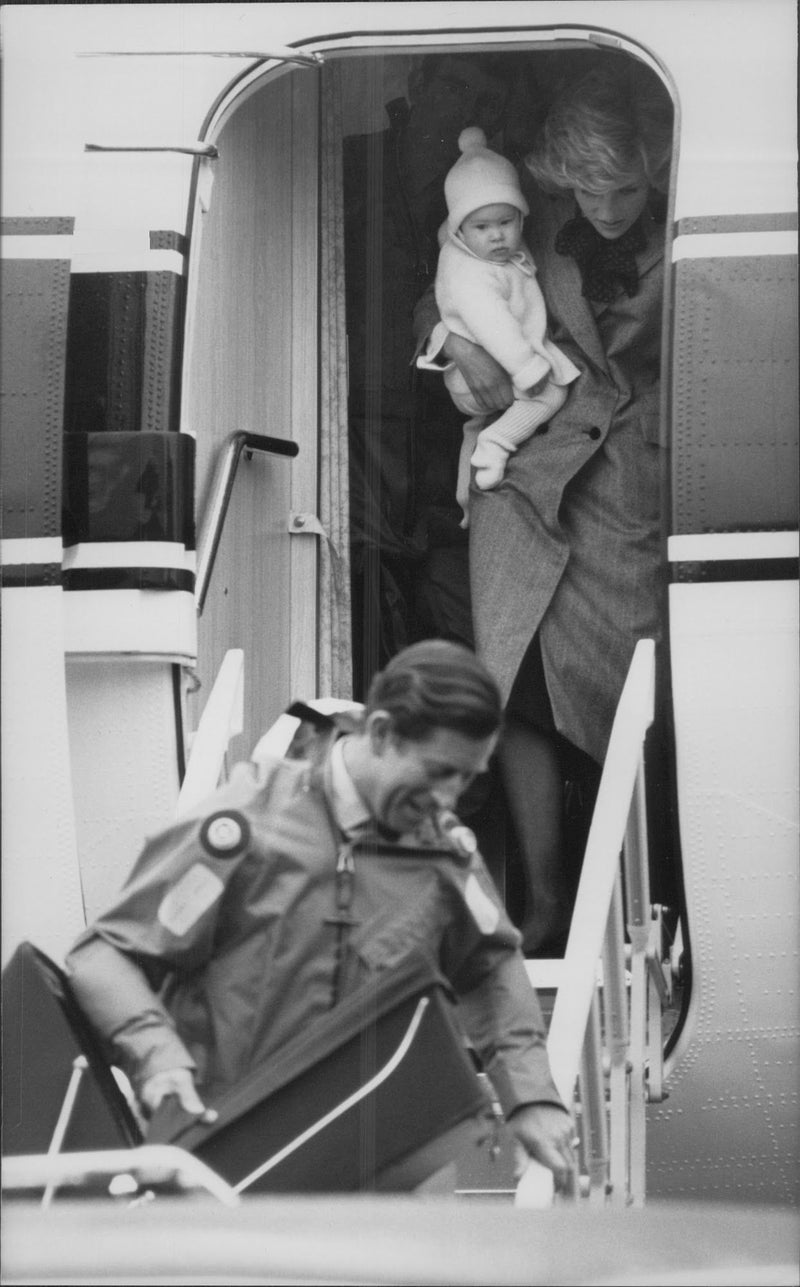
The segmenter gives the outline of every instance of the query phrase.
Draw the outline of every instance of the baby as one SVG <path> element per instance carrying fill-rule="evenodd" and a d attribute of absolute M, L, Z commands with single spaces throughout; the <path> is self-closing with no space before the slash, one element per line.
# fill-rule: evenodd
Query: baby
<path fill-rule="evenodd" d="M 562 406 L 567 396 L 566 388 L 581 372 L 547 337 L 546 308 L 531 255 L 522 238 L 522 222 L 529 209 L 521 191 L 516 170 L 508 160 L 487 148 L 482 129 L 471 127 L 461 132 L 459 145 L 462 155 L 444 179 L 448 218 L 441 230 L 435 294 L 443 325 L 448 330 L 480 345 L 500 363 L 512 380 L 515 402 L 489 426 L 461 373 L 452 363 L 444 369 L 444 380 L 456 406 L 470 417 L 465 423 L 456 494 L 464 513 L 461 527 L 467 527 L 470 465 L 475 468 L 475 484 L 484 491 L 493 488 L 503 479 L 509 455 Z M 430 367 L 429 359 L 421 357 L 418 365 Z"/>

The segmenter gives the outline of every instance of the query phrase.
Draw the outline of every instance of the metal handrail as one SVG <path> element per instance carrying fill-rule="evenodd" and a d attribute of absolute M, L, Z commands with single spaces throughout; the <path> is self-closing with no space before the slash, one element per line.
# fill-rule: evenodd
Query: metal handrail
<path fill-rule="evenodd" d="M 7 1193 L 43 1189 L 51 1194 L 58 1188 L 86 1186 L 97 1181 L 113 1180 L 118 1175 L 134 1176 L 138 1188 L 174 1185 L 185 1191 L 203 1190 L 228 1207 L 238 1206 L 240 1200 L 235 1190 L 200 1159 L 175 1145 L 143 1145 L 132 1149 L 115 1149 L 39 1155 L 21 1155 L 2 1158 L 2 1189 Z"/>
<path fill-rule="evenodd" d="M 603 1015 L 605 1027 L 604 1047 L 607 1053 L 609 1154 L 608 1179 L 611 1202 L 626 1205 L 629 1184 L 630 1156 L 630 1119 L 629 1106 L 631 1090 L 629 1066 L 629 1052 L 631 1032 L 628 1008 L 627 979 L 627 954 L 625 945 L 624 912 L 621 867 L 617 868 L 603 949 L 602 965 L 603 985 Z"/>
<path fill-rule="evenodd" d="M 564 959 L 563 980 L 556 999 L 547 1043 L 554 1079 L 565 1102 L 570 1102 L 580 1061 L 585 1032 L 596 981 L 597 961 L 601 954 L 614 885 L 636 783 L 645 733 L 653 718 L 654 644 L 650 639 L 638 641 L 616 715 L 585 852 L 584 863 Z"/>
<path fill-rule="evenodd" d="M 202 614 L 208 589 L 241 455 L 246 452 L 249 460 L 253 452 L 295 457 L 300 449 L 295 441 L 243 431 L 236 431 L 226 440 L 213 490 L 198 540 L 198 556 L 195 589 L 197 616 Z"/>
<path fill-rule="evenodd" d="M 190 752 L 176 807 L 176 818 L 182 818 L 213 792 L 219 783 L 231 739 L 243 731 L 244 650 L 230 648 L 226 652 L 190 744 Z"/>
<path fill-rule="evenodd" d="M 647 1090 L 646 1037 L 649 1022 L 646 966 L 651 923 L 643 762 L 644 740 L 654 714 L 655 653 L 653 640 L 638 641 L 616 713 L 585 852 L 582 872 L 563 963 L 557 962 L 556 996 L 547 1043 L 552 1076 L 565 1104 L 573 1103 L 576 1080 L 580 1080 L 583 1152 L 593 1200 L 604 1200 L 610 1190 L 613 1201 L 644 1201 L 644 1113 Z M 631 988 L 630 1017 L 626 992 L 625 929 L 631 938 Z M 598 969 L 602 954 L 604 1035 L 599 1032 Z M 611 1121 L 607 1123 L 604 1084 L 609 1081 Z M 626 890 L 622 908 L 621 873 L 624 867 Z M 535 987 L 539 970 L 528 970 Z"/>

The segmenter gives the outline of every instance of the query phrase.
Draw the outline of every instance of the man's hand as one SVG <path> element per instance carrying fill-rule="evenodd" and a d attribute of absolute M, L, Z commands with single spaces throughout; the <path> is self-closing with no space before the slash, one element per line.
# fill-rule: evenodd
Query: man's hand
<path fill-rule="evenodd" d="M 187 1068 L 179 1067 L 154 1074 L 143 1083 L 139 1091 L 139 1099 L 146 1116 L 151 1117 L 164 1099 L 170 1096 L 176 1096 L 183 1109 L 205 1123 L 213 1123 L 218 1115 L 215 1110 L 206 1108 L 198 1096 L 191 1071 Z"/>
<path fill-rule="evenodd" d="M 570 1187 L 576 1161 L 574 1141 L 576 1137 L 574 1123 L 570 1115 L 563 1109 L 554 1104 L 543 1103 L 525 1105 L 513 1112 L 507 1120 L 508 1127 L 516 1137 L 526 1154 L 535 1159 L 552 1171 L 556 1190 L 563 1191 Z"/>
<path fill-rule="evenodd" d="M 484 349 L 463 337 L 450 332 L 445 340 L 442 351 L 446 357 L 456 365 L 463 376 L 481 411 L 485 414 L 502 411 L 508 408 L 514 400 L 512 382 L 504 368 Z"/>

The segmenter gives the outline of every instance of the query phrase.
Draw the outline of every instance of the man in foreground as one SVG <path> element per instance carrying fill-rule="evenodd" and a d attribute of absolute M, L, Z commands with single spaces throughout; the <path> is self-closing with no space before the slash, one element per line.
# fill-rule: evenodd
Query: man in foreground
<path fill-rule="evenodd" d="M 452 809 L 475 776 L 486 770 L 500 735 L 501 709 L 496 683 L 468 649 L 436 639 L 408 647 L 375 676 L 363 714 L 310 730 L 298 757 L 239 765 L 228 782 L 200 808 L 147 843 L 116 904 L 81 935 L 66 961 L 73 990 L 86 1015 L 108 1044 L 110 1058 L 128 1074 L 146 1116 L 173 1094 L 185 1110 L 213 1121 L 213 1104 L 244 1077 L 354 990 L 417 954 L 432 962 L 455 988 L 461 1020 L 494 1087 L 510 1129 L 526 1152 L 552 1170 L 557 1187 L 569 1183 L 574 1125 L 551 1079 L 538 1000 L 528 981 L 516 933 L 478 853 L 462 842 Z"/>

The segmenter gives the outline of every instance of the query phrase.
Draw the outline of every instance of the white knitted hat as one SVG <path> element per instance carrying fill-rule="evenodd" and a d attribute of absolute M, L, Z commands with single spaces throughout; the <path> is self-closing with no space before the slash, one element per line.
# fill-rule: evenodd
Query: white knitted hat
<path fill-rule="evenodd" d="M 444 187 L 448 211 L 448 230 L 455 234 L 465 218 L 475 210 L 483 206 L 502 203 L 512 205 L 525 215 L 529 214 L 529 207 L 520 189 L 517 171 L 511 162 L 487 147 L 485 133 L 478 127 L 469 127 L 461 132 L 458 142 L 462 155 L 446 175 Z"/>

